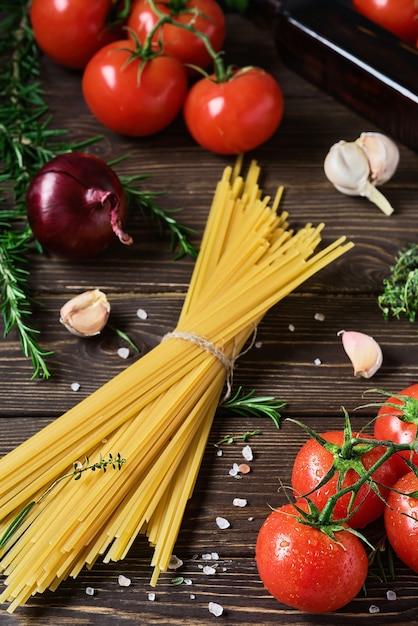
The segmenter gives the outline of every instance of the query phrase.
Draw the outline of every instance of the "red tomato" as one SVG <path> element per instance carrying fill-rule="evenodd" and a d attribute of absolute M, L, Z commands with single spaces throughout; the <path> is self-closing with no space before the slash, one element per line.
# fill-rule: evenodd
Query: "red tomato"
<path fill-rule="evenodd" d="M 418 494 L 418 477 L 411 471 L 400 478 L 393 488 L 403 493 L 391 492 L 388 501 L 388 506 L 385 511 L 384 518 L 386 533 L 391 545 L 401 560 L 414 571 L 418 572 L 418 497 L 410 497 L 405 494 L 412 493 Z"/>
<path fill-rule="evenodd" d="M 270 74 L 259 68 L 252 67 L 239 70 L 224 82 L 216 82 L 214 76 L 202 78 L 192 86 L 187 95 L 183 110 L 185 122 L 189 131 L 198 144 L 210 151 L 220 154 L 236 154 L 246 152 L 255 148 L 269 139 L 280 125 L 283 113 L 283 97 L 279 84 Z"/>
<path fill-rule="evenodd" d="M 308 497 L 321 511 L 338 489 L 339 474 L 338 470 L 320 489 L 314 489 L 326 475 L 332 466 L 334 461 L 341 462 L 338 450 L 333 454 L 314 439 L 310 439 L 302 447 L 296 456 L 292 472 L 292 487 L 296 496 L 310 493 Z M 354 501 L 352 510 L 359 506 L 347 523 L 353 528 L 362 528 L 379 517 L 384 511 L 385 503 L 371 488 L 369 484 L 363 484 L 360 488 Z M 383 497 L 387 497 L 388 491 L 380 485 L 392 486 L 399 477 L 396 461 L 391 457 L 377 469 L 372 476 Z M 364 468 L 369 469 L 377 462 L 385 451 L 384 447 L 379 446 L 350 460 L 346 460 L 340 465 L 355 467 L 354 463 L 360 461 Z M 351 494 L 350 492 L 338 499 L 334 512 L 334 520 L 341 520 L 347 517 Z M 339 449 L 345 439 L 342 431 L 331 431 L 322 434 L 323 438 L 337 445 Z M 355 483 L 360 475 L 353 469 L 348 469 L 342 485 L 345 488 Z"/>
<path fill-rule="evenodd" d="M 383 439 L 403 444 L 412 442 L 417 438 L 418 418 L 418 384 L 414 384 L 404 389 L 397 396 L 406 396 L 404 404 L 399 398 L 391 397 L 385 402 L 379 410 L 374 425 L 374 435 L 376 439 Z M 407 473 L 411 470 L 406 463 L 401 458 L 409 458 L 414 464 L 418 466 L 418 453 L 412 453 L 408 451 L 401 451 L 393 458 L 397 459 L 399 475 Z M 400 405 L 399 409 L 389 406 L 393 404 Z M 400 419 L 403 415 L 404 419 Z"/>
<path fill-rule="evenodd" d="M 222 47 L 225 37 L 226 28 L 224 14 L 218 3 L 214 0 L 182 0 L 175 2 L 156 2 L 157 9 L 165 15 L 171 15 L 174 20 L 179 23 L 191 25 L 198 31 L 207 37 L 214 51 L 218 52 Z M 210 64 L 212 58 L 203 39 L 189 31 L 180 27 L 166 23 L 153 34 L 152 42 L 157 45 L 161 42 L 165 51 L 176 56 L 184 63 L 191 64 L 204 68 Z M 159 19 L 147 0 L 136 0 L 131 10 L 127 25 L 137 36 L 140 42 L 144 43 L 148 35 Z"/>
<path fill-rule="evenodd" d="M 113 30 L 107 26 L 107 17 L 114 3 L 110 0 L 33 0 L 30 9 L 30 17 L 35 39 L 41 50 L 57 63 L 72 69 L 83 69 L 88 61 L 98 49 L 121 36 L 121 30 Z"/>
<path fill-rule="evenodd" d="M 357 11 L 376 23 L 405 40 L 415 43 L 418 35 L 418 6 L 414 0 L 353 0 L 352 5 Z"/>
<path fill-rule="evenodd" d="M 300 514 L 290 503 L 279 508 L 269 515 L 260 529 L 256 544 L 256 563 L 261 580 L 269 592 L 279 601 L 294 608 L 314 613 L 322 613 L 334 611 L 346 605 L 359 593 L 366 578 L 368 569 L 368 561 L 366 552 L 359 539 L 349 531 L 341 530 L 335 532 L 336 540 L 331 539 L 325 532 L 298 521 Z"/>
<path fill-rule="evenodd" d="M 147 60 L 132 57 L 136 47 L 132 40 L 125 40 L 111 43 L 97 52 L 85 68 L 82 80 L 82 89 L 85 100 L 92 113 L 104 126 L 118 133 L 130 136 L 146 136 L 156 133 L 171 123 L 180 111 L 185 97 L 188 85 L 187 74 L 181 62 L 173 56 L 162 54 Z"/>

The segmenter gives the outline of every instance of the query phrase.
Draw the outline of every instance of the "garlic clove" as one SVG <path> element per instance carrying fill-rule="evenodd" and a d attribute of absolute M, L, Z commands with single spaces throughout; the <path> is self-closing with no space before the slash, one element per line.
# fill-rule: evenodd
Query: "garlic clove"
<path fill-rule="evenodd" d="M 330 148 L 324 162 L 324 172 L 328 179 L 335 187 L 339 192 L 349 195 L 359 195 L 359 188 L 363 188 L 366 184 L 368 180 L 370 172 L 369 164 L 366 156 L 362 149 L 354 142 L 348 142 L 341 140 Z"/>
<path fill-rule="evenodd" d="M 377 372 L 381 366 L 383 361 L 383 356 L 381 348 L 374 338 L 366 334 L 356 331 L 343 331 L 338 334 L 341 335 L 343 348 L 351 361 L 354 369 L 354 375 L 357 377 L 371 378 Z"/>
<path fill-rule="evenodd" d="M 339 141 L 331 147 L 324 161 L 324 172 L 328 179 L 338 191 L 347 195 L 355 195 L 365 197 L 381 209 L 384 214 L 388 216 L 392 214 L 394 209 L 384 195 L 376 189 L 376 185 L 387 181 L 397 167 L 399 156 L 397 146 L 387 137 L 378 133 L 364 133 L 354 142 Z"/>
<path fill-rule="evenodd" d="M 395 173 L 399 163 L 400 156 L 398 147 L 392 139 L 380 133 L 372 132 L 363 132 L 356 141 L 364 151 L 368 160 L 370 169 L 370 181 L 375 185 L 381 185 L 388 181 Z"/>
<path fill-rule="evenodd" d="M 82 293 L 69 300 L 60 310 L 60 322 L 72 333 L 77 336 L 84 337 L 89 337 L 99 334 L 105 326 L 108 320 L 110 313 L 110 305 L 105 294 L 98 289 L 93 289 Z"/>

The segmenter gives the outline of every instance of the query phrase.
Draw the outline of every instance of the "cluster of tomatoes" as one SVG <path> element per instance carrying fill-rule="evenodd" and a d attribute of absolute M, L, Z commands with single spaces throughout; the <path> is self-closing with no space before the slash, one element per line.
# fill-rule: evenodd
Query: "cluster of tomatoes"
<path fill-rule="evenodd" d="M 329 432 L 319 435 L 305 427 L 312 436 L 302 447 L 296 456 L 292 472 L 292 489 L 295 501 L 275 509 L 266 519 L 259 532 L 256 548 L 256 562 L 261 579 L 269 592 L 280 601 L 294 608 L 315 613 L 323 613 L 339 609 L 352 600 L 363 587 L 368 573 L 369 563 L 363 536 L 358 531 L 382 516 L 387 538 L 397 554 L 407 566 L 418 573 L 418 383 L 389 398 L 381 405 L 374 423 L 373 437 L 353 434 L 347 417 L 345 431 Z M 393 444 L 403 444 L 395 449 L 389 447 Z"/>
<path fill-rule="evenodd" d="M 148 136 L 163 130 L 183 111 L 185 124 L 193 138 L 205 149 L 222 154 L 237 154 L 251 150 L 268 140 L 278 128 L 283 115 L 283 96 L 279 85 L 273 76 L 258 67 L 233 68 L 224 66 L 221 53 L 226 33 L 225 16 L 215 0 L 132 0 L 68 0 L 64 4 L 59 0 L 33 0 L 30 11 L 31 24 L 36 42 L 49 57 L 63 66 L 82 71 L 82 90 L 87 105 L 93 114 L 102 124 L 116 133 L 136 137 Z M 205 71 L 212 64 L 211 73 Z"/>
<path fill-rule="evenodd" d="M 418 3 L 414 0 L 352 0 L 352 6 L 360 13 L 402 39 L 418 47 Z"/>

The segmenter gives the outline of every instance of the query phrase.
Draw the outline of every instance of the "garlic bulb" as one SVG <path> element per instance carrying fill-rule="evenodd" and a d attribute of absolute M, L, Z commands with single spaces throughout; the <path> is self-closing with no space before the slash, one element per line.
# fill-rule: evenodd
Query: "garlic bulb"
<path fill-rule="evenodd" d="M 367 132 L 361 134 L 359 138 L 352 142 L 342 140 L 333 145 L 326 156 L 324 162 L 324 172 L 328 179 L 338 191 L 345 194 L 365 197 L 375 204 L 387 215 L 392 215 L 393 208 L 385 197 L 375 186 L 386 182 L 392 177 L 396 170 L 399 162 L 399 151 L 395 143 L 388 137 L 379 133 Z"/>
<path fill-rule="evenodd" d="M 61 308 L 60 315 L 60 322 L 72 333 L 78 336 L 85 337 L 89 337 L 99 334 L 106 324 L 110 314 L 110 305 L 105 294 L 98 289 L 93 289 L 82 293 L 72 298 Z"/>
<path fill-rule="evenodd" d="M 382 364 L 383 360 L 383 355 L 380 347 L 373 337 L 363 333 L 355 331 L 343 331 L 337 333 L 341 336 L 344 349 L 347 355 L 350 359 L 354 368 L 354 375 L 359 377 L 370 378 L 378 371 Z"/>

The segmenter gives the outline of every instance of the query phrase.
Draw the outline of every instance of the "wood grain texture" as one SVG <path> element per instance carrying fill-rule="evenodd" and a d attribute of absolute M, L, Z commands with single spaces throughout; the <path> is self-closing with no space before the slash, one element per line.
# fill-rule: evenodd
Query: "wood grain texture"
<path fill-rule="evenodd" d="M 376 301 L 398 249 L 416 237 L 418 155 L 401 145 L 401 166 L 384 190 L 396 209 L 389 219 L 365 199 L 342 196 L 331 187 L 323 173 L 323 159 L 331 144 L 340 139 L 355 139 L 363 130 L 374 130 L 363 119 L 288 70 L 281 62 L 269 33 L 236 16 L 229 16 L 226 54 L 231 63 L 260 65 L 278 77 L 285 95 L 285 116 L 277 134 L 247 158 L 256 158 L 262 167 L 263 190 L 273 194 L 278 184 L 285 184 L 283 206 L 296 228 L 308 222 L 325 222 L 324 243 L 344 234 L 356 244 L 353 250 L 310 280 L 271 310 L 257 329 L 257 345 L 237 361 L 233 384 L 286 400 L 283 416 L 307 419 L 312 427 L 323 430 L 342 427 L 342 405 L 352 414 L 354 427 L 361 427 L 373 414 L 373 408 L 354 410 L 365 402 L 364 392 L 372 386 L 397 391 L 418 379 L 418 338 L 416 326 L 404 320 L 384 322 Z M 293 458 L 307 435 L 286 419 L 279 431 L 267 420 L 232 417 L 218 410 L 194 493 L 189 503 L 175 550 L 185 563 L 179 573 L 193 584 L 173 586 L 171 571 L 161 576 L 154 601 L 148 600 L 151 551 L 143 537 L 138 539 L 124 562 L 108 565 L 98 562 L 91 571 L 83 570 L 77 579 L 64 582 L 56 592 L 35 597 L 11 616 L 0 606 L 1 626 L 132 626 L 213 624 L 215 618 L 208 613 L 208 601 L 220 602 L 226 610 L 218 622 L 244 626 L 252 624 L 344 626 L 359 620 L 379 624 L 418 624 L 417 576 L 396 560 L 396 579 L 383 582 L 369 578 L 367 592 L 333 615 L 309 616 L 285 607 L 269 596 L 259 579 L 253 557 L 257 531 L 272 507 L 286 501 L 279 483 L 289 484 Z M 129 249 L 116 243 L 99 258 L 84 263 L 71 263 L 33 253 L 30 259 L 32 293 L 41 305 L 34 307 L 33 322 L 41 331 L 41 344 L 54 352 L 49 361 L 52 377 L 49 381 L 31 380 L 31 367 L 13 333 L 0 343 L 0 455 L 4 454 L 82 399 L 152 348 L 175 326 L 193 269 L 192 259 L 173 260 L 166 233 L 160 233 L 152 221 L 131 213 L 127 229 L 136 241 Z M 182 207 L 181 221 L 196 230 L 195 242 L 200 241 L 216 182 L 231 159 L 203 152 L 188 136 L 180 117 L 170 128 L 151 138 L 133 140 L 107 132 L 91 117 L 82 99 L 79 74 L 59 68 L 44 58 L 41 78 L 57 128 L 67 128 L 75 141 L 102 132 L 106 137 L 91 150 L 108 161 L 130 152 L 130 158 L 116 166 L 120 174 L 150 173 L 143 186 L 149 191 L 166 191 L 160 202 L 167 208 Z M 124 330 L 140 347 L 139 355 L 132 351 L 126 362 L 116 354 L 122 341 L 108 329 L 88 341 L 71 336 L 59 322 L 59 309 L 72 295 L 95 286 L 105 290 L 112 304 L 111 324 Z M 342 329 L 355 329 L 373 335 L 382 347 L 385 362 L 373 381 L 355 378 L 337 333 Z M 255 455 L 251 473 L 236 481 L 228 471 L 241 457 L 241 444 L 226 445 L 220 458 L 214 445 L 225 435 L 257 429 L 262 433 L 250 441 Z M 217 552 L 220 558 L 215 576 L 206 576 L 201 569 L 203 553 Z M 218 514 L 231 520 L 231 529 L 220 531 L 214 522 Z M 248 506 L 241 510 L 231 504 L 234 497 L 248 498 Z M 130 588 L 118 586 L 119 573 L 133 579 Z M 395 590 L 398 599 L 391 603 L 385 596 L 388 589 Z M 148 312 L 146 321 L 136 317 L 139 307 Z M 380 607 L 378 616 L 368 613 L 371 603 Z M 88 585 L 96 589 L 93 597 L 84 593 Z M 73 381 L 81 384 L 79 392 L 71 391 Z M 314 319 L 317 312 L 326 316 L 322 322 Z"/>

